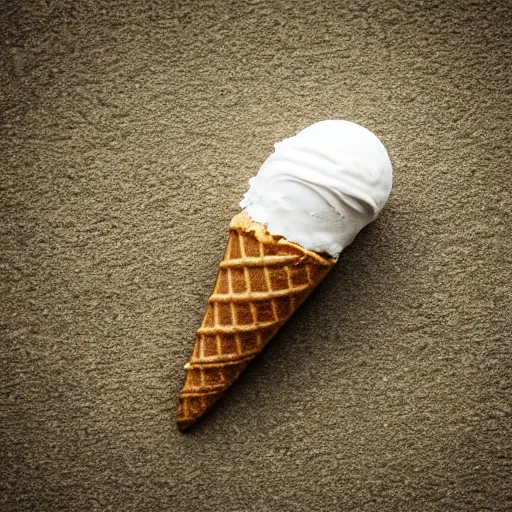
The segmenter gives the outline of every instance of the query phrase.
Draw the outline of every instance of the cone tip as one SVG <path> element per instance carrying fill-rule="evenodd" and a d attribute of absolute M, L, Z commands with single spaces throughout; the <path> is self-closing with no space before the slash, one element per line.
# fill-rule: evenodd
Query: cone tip
<path fill-rule="evenodd" d="M 178 416 L 176 420 L 177 427 L 180 432 L 183 433 L 187 432 L 190 428 L 195 422 L 195 420 L 193 419 L 184 419 Z"/>

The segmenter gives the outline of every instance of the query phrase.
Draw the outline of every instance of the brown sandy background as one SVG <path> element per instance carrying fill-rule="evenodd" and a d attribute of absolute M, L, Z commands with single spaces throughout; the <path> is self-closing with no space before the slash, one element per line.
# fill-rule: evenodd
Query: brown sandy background
<path fill-rule="evenodd" d="M 410 511 L 504 511 L 512 507 L 511 462 L 511 143 L 511 12 L 508 2 L 366 2 L 151 2 L 1 2 L 1 344 L 1 510 L 76 511 Z M 395 168 L 394 192 L 385 213 L 361 234 L 323 285 L 230 391 L 215 412 L 189 435 L 179 435 L 174 423 L 177 396 L 227 236 L 227 227 L 249 179 L 272 150 L 272 144 L 325 117 L 350 119 L 372 129 L 387 146 Z"/>

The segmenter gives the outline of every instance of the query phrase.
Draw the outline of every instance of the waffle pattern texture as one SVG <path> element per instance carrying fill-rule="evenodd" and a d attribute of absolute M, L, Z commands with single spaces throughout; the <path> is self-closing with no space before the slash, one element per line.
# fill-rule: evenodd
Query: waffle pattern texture
<path fill-rule="evenodd" d="M 333 259 L 305 249 L 282 238 L 270 235 L 262 225 L 253 221 L 243 212 L 233 218 L 230 228 L 230 234 L 223 259 L 219 265 L 219 270 L 213 292 L 208 301 L 205 317 L 197 333 L 194 350 L 190 362 L 184 366 L 187 372 L 185 384 L 180 394 L 177 418 L 178 429 L 185 431 L 207 412 L 223 393 L 236 379 L 251 360 L 258 355 L 282 326 L 326 275 L 335 263 Z"/>

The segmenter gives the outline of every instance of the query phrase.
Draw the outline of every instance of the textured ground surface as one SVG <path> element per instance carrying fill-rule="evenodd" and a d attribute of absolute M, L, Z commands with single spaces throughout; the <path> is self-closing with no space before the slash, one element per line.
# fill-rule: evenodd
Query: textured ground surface
<path fill-rule="evenodd" d="M 0 506 L 2 510 L 75 511 L 322 511 L 339 510 L 504 511 L 511 508 L 511 221 L 511 10 L 508 2 L 330 2 L 149 2 L 0 2 L 0 249 L 1 325 Z M 388 207 L 376 223 L 365 229 L 318 291 L 230 391 L 217 410 L 189 435 L 178 434 L 173 420 L 184 371 L 225 244 L 228 225 L 249 178 L 271 151 L 273 143 L 324 117 L 356 120 L 382 137 L 395 167 L 395 188 Z"/>

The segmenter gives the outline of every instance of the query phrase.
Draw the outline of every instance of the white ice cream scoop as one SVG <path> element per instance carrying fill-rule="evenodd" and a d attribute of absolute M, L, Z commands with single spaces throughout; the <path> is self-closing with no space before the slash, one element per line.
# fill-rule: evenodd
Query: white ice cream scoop
<path fill-rule="evenodd" d="M 380 140 L 370 131 L 352 122 L 339 120 L 328 120 L 313 124 L 292 137 L 275 144 L 275 151 L 263 164 L 255 177 L 249 180 L 250 187 L 240 204 L 253 221 L 264 224 L 271 234 L 281 236 L 309 250 L 328 253 L 336 259 L 342 250 L 350 244 L 361 229 L 376 218 L 386 203 L 392 188 L 392 166 L 387 152 Z"/>

